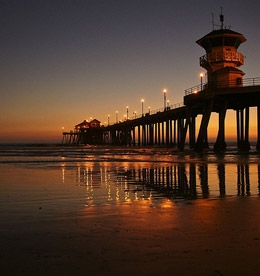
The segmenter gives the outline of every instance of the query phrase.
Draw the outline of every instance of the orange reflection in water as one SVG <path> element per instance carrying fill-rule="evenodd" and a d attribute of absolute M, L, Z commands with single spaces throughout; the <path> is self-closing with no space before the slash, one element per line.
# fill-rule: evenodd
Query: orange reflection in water
<path fill-rule="evenodd" d="M 208 198 L 222 197 L 236 195 L 258 195 L 259 191 L 258 179 L 259 173 L 259 168 L 257 164 L 250 164 L 206 163 L 162 163 L 158 164 L 154 163 L 126 162 L 122 163 L 118 162 L 87 162 L 78 164 L 76 170 L 70 167 L 68 169 L 69 173 L 67 175 L 66 168 L 62 165 L 62 183 L 66 182 L 66 175 L 68 176 L 67 182 L 76 181 L 77 185 L 85 188 L 86 198 L 86 206 L 97 203 L 100 204 L 124 204 L 142 200 L 149 200 L 158 204 L 162 202 L 165 198 L 169 198 L 169 201 L 164 201 L 164 205 L 171 204 L 172 200 Z M 70 178 L 74 176 L 75 180 Z"/>

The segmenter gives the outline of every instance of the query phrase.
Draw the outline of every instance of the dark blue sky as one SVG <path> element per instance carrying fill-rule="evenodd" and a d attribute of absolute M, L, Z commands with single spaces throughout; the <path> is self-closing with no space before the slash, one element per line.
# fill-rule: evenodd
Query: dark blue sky
<path fill-rule="evenodd" d="M 1 33 L 0 56 L 1 60 L 0 75 L 0 86 L 2 98 L 0 105 L 3 115 L 0 122 L 1 128 L 5 130 L 0 136 L 0 142 L 8 140 L 15 127 L 21 140 L 36 139 L 58 139 L 62 125 L 67 130 L 72 129 L 74 125 L 85 119 L 96 118 L 105 123 L 109 113 L 111 123 L 115 121 L 115 111 L 119 112 L 119 119 L 123 119 L 128 105 L 130 116 L 134 111 L 141 112 L 141 98 L 145 99 L 144 108 L 154 110 L 163 106 L 163 87 L 168 89 L 167 98 L 172 105 L 183 101 L 184 90 L 200 83 L 199 74 L 204 71 L 199 65 L 199 58 L 205 51 L 194 42 L 213 30 L 211 13 L 214 13 L 215 24 L 219 24 L 220 7 L 222 6 L 225 19 L 224 25 L 244 35 L 248 40 L 238 48 L 246 57 L 245 64 L 241 69 L 246 73 L 245 77 L 260 77 L 260 31 L 259 0 L 237 1 L 220 1 L 206 0 L 198 1 L 140 0 L 122 1 L 98 0 L 73 1 L 65 0 L 26 0 L 0 0 L 0 23 Z"/>

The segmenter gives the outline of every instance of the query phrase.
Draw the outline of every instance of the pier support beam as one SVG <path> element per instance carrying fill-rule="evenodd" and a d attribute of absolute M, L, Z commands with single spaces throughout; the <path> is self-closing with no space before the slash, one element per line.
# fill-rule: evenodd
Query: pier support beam
<path fill-rule="evenodd" d="M 256 147 L 257 151 L 260 151 L 260 106 L 257 106 L 257 142 Z"/>
<path fill-rule="evenodd" d="M 169 126 L 170 122 L 169 120 L 166 120 L 166 146 L 169 147 L 169 132 L 170 124 Z"/>
<path fill-rule="evenodd" d="M 162 135 L 161 137 L 162 145 L 166 144 L 165 143 L 165 123 L 163 120 L 161 125 L 162 127 Z"/>
<path fill-rule="evenodd" d="M 184 127 L 182 136 L 182 140 L 181 144 L 180 149 L 183 150 L 185 146 L 185 142 L 188 128 L 189 128 L 189 143 L 190 149 L 191 149 L 195 148 L 196 136 L 196 116 L 195 118 L 192 114 L 192 109 L 190 108 L 188 108 L 186 116 L 186 121 Z"/>
<path fill-rule="evenodd" d="M 147 144 L 147 137 L 146 132 L 147 134 L 146 130 L 146 126 L 144 123 L 142 126 L 142 146 L 146 146 Z"/>
<path fill-rule="evenodd" d="M 191 108 L 188 108 L 186 116 L 186 120 L 184 125 L 185 126 L 181 128 L 183 129 L 179 129 L 179 130 L 181 134 L 181 139 L 179 145 L 179 149 L 182 150 L 184 149 L 186 137 L 188 127 L 189 127 L 190 133 L 191 134 L 193 130 L 192 128 L 192 126 L 193 128 L 192 123 Z"/>
<path fill-rule="evenodd" d="M 225 133 L 225 121 L 227 106 L 227 102 L 225 101 L 222 108 L 219 113 L 219 125 L 217 139 L 214 145 L 214 152 L 221 152 L 226 150 Z"/>
<path fill-rule="evenodd" d="M 170 118 L 169 123 L 169 132 L 170 138 L 169 136 L 170 142 L 170 146 L 173 146 L 173 130 L 172 125 L 172 121 Z"/>
<path fill-rule="evenodd" d="M 142 126 L 138 125 L 138 145 L 140 148 L 141 142 L 141 141 L 140 128 Z"/>
<path fill-rule="evenodd" d="M 191 149 L 195 148 L 196 140 L 196 117 L 191 117 L 190 120 L 191 120 L 190 122 L 189 135 L 189 139 L 190 149 Z"/>
<path fill-rule="evenodd" d="M 158 145 L 162 144 L 161 143 L 161 125 L 159 121 L 157 125 L 158 125 Z"/>
<path fill-rule="evenodd" d="M 132 137 L 133 142 L 133 146 L 136 146 L 136 143 L 135 138 L 136 140 L 135 133 L 135 127 L 133 127 L 132 131 L 132 135 L 133 139 Z"/>
<path fill-rule="evenodd" d="M 176 127 L 177 121 L 175 118 L 173 124 L 174 124 L 173 127 L 173 146 L 177 147 L 176 146 L 177 137 L 176 139 L 177 136 L 177 132 Z"/>
<path fill-rule="evenodd" d="M 249 137 L 249 107 L 247 107 L 243 109 L 236 110 L 237 128 L 237 146 L 239 150 L 246 151 L 250 150 Z"/>
<path fill-rule="evenodd" d="M 181 150 L 183 149 L 182 146 L 184 139 L 185 141 L 184 136 L 184 120 L 183 118 L 179 118 L 177 121 L 177 148 Z"/>
<path fill-rule="evenodd" d="M 209 148 L 208 147 L 207 130 L 209 121 L 213 107 L 214 102 L 215 101 L 211 100 L 207 103 L 205 103 L 202 120 L 201 123 L 197 141 L 195 148 L 196 151 L 201 151 L 205 148 Z"/>
<path fill-rule="evenodd" d="M 157 141 L 158 129 L 158 123 L 155 123 L 154 126 L 154 144 L 157 145 Z"/>
<path fill-rule="evenodd" d="M 154 125 L 151 123 L 149 126 L 149 145 L 152 146 L 154 142 L 154 132 L 153 128 L 154 130 Z"/>

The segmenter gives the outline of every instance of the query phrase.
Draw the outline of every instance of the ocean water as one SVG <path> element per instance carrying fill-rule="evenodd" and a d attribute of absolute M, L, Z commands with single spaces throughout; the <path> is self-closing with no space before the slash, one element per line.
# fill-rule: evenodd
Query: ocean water
<path fill-rule="evenodd" d="M 152 207 L 159 208 L 167 203 L 176 204 L 184 204 L 190 201 L 199 200 L 210 200 L 233 197 L 259 197 L 260 156 L 256 153 L 239 154 L 232 150 L 220 155 L 209 152 L 201 155 L 188 151 L 181 153 L 173 149 L 159 148 L 149 148 L 90 146 L 23 145 L 0 145 L 0 207 L 2 216 L 20 215 L 27 216 L 33 216 L 36 210 L 52 210 L 56 209 L 70 211 L 113 205 L 134 205 L 140 201 L 145 202 Z"/>

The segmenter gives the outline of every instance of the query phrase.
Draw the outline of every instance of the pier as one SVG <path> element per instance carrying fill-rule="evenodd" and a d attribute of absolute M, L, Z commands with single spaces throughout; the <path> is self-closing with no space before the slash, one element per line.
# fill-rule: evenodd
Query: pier
<path fill-rule="evenodd" d="M 184 105 L 171 109 L 171 108 L 152 114 L 147 113 L 140 117 L 135 119 L 128 120 L 102 128 L 103 140 L 104 144 L 111 144 L 129 146 L 155 146 L 176 147 L 183 150 L 186 144 L 192 149 L 200 151 L 208 147 L 208 140 L 207 131 L 211 113 L 216 112 L 219 118 L 218 125 L 218 134 L 214 146 L 214 151 L 223 151 L 226 149 L 225 132 L 225 119 L 227 109 L 236 111 L 236 117 L 237 139 L 237 146 L 239 150 L 250 150 L 250 139 L 249 134 L 250 124 L 249 111 L 250 107 L 256 107 L 258 116 L 258 127 L 257 150 L 259 150 L 260 142 L 260 82 L 260 78 L 244 79 L 244 86 L 234 87 L 232 83 L 222 84 L 221 88 L 217 83 L 210 85 L 214 87 L 207 87 L 207 85 L 200 91 L 195 87 L 185 90 Z M 198 115 L 202 115 L 200 122 L 199 130 L 196 137 L 196 120 Z"/>
<path fill-rule="evenodd" d="M 184 94 L 183 103 L 173 106 L 166 106 L 164 102 L 164 109 L 156 112 L 148 112 L 136 118 L 130 119 L 127 117 L 125 121 L 101 127 L 95 130 L 95 139 L 91 139 L 91 143 L 141 147 L 150 146 L 155 146 L 176 147 L 182 151 L 188 144 L 190 149 L 201 151 L 208 147 L 208 127 L 212 113 L 218 113 L 218 131 L 214 146 L 214 151 L 219 152 L 226 150 L 226 134 L 225 123 L 226 113 L 229 109 L 237 113 L 235 122 L 236 126 L 237 146 L 238 150 L 248 151 L 251 147 L 249 134 L 250 124 L 249 114 L 252 107 L 257 108 L 257 142 L 256 149 L 260 151 L 260 77 L 250 78 L 244 78 L 245 73 L 238 68 L 244 64 L 244 58 L 243 54 L 237 51 L 240 44 L 245 42 L 246 38 L 242 34 L 223 27 L 223 16 L 221 13 L 221 28 L 218 30 L 214 30 L 195 42 L 200 46 L 204 48 L 206 54 L 199 58 L 200 66 L 206 70 L 207 82 L 202 84 L 202 75 L 200 84 L 185 90 Z M 72 143 L 78 143 L 84 141 L 89 141 L 86 137 L 93 136 L 93 130 L 80 129 L 75 132 L 67 133 L 63 133 L 63 142 Z M 200 125 L 197 128 L 198 122 L 198 115 L 201 115 Z"/>

